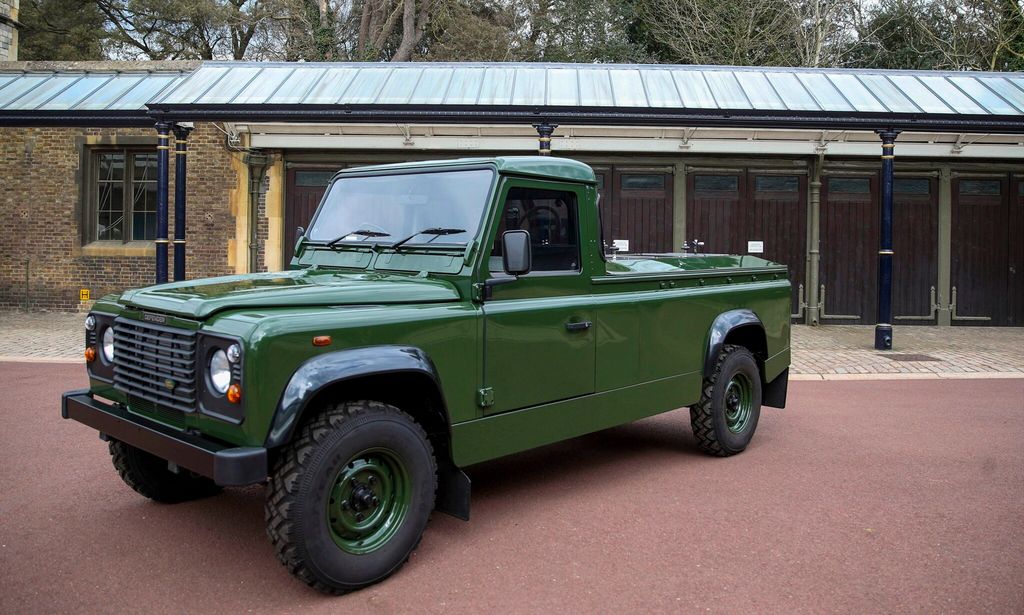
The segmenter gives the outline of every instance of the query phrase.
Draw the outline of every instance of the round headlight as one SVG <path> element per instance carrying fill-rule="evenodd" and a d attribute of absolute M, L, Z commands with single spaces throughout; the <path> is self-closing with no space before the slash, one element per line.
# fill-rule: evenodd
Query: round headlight
<path fill-rule="evenodd" d="M 85 329 L 88 331 L 93 331 L 96 326 L 96 320 L 94 316 L 90 314 L 85 320 Z"/>
<path fill-rule="evenodd" d="M 240 348 L 238 344 L 233 344 L 227 348 L 226 353 L 227 359 L 232 363 L 236 363 L 240 360 L 241 352 Z"/>
<path fill-rule="evenodd" d="M 209 368 L 209 377 L 211 385 L 216 392 L 223 394 L 227 391 L 231 378 L 231 373 L 228 358 L 224 350 L 218 350 L 210 357 Z"/>
<path fill-rule="evenodd" d="M 113 361 L 114 355 L 114 332 L 112 327 L 107 327 L 104 331 L 102 338 L 102 353 L 104 358 L 108 363 Z"/>

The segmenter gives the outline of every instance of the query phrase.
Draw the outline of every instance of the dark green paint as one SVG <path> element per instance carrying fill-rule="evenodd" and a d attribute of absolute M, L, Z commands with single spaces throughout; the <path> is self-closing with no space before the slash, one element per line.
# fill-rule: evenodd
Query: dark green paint
<path fill-rule="evenodd" d="M 373 448 L 357 454 L 340 469 L 334 480 L 329 494 L 325 519 L 333 540 L 342 550 L 354 554 L 365 554 L 376 550 L 388 542 L 401 526 L 409 510 L 412 494 L 412 486 L 408 471 L 397 454 L 387 448 Z"/>
<path fill-rule="evenodd" d="M 747 426 L 753 411 L 753 383 L 743 374 L 737 374 L 726 384 L 725 399 L 725 416 L 727 428 L 734 433 L 742 433 Z"/>
<path fill-rule="evenodd" d="M 586 164 L 573 160 L 562 158 L 535 156 L 505 156 L 490 158 L 466 158 L 450 160 L 437 160 L 376 165 L 349 169 L 339 172 L 339 176 L 359 175 L 441 169 L 455 169 L 459 168 L 488 166 L 505 175 L 516 175 L 551 180 L 564 180 L 592 184 L 597 184 L 593 170 Z"/>
<path fill-rule="evenodd" d="M 606 262 L 600 252 L 593 172 L 583 164 L 558 158 L 514 157 L 379 166 L 344 173 L 387 174 L 428 168 L 493 167 L 497 176 L 483 224 L 465 247 L 418 245 L 397 252 L 385 246 L 344 245 L 334 251 L 318 244 L 300 243 L 289 272 L 235 276 L 154 286 L 104 298 L 93 309 L 137 319 L 146 311 L 167 315 L 169 325 L 236 337 L 244 344 L 244 420 L 239 426 L 197 413 L 187 414 L 184 425 L 218 441 L 243 446 L 263 446 L 288 380 L 301 364 L 316 355 L 352 348 L 392 345 L 416 347 L 429 357 L 437 372 L 450 423 L 452 457 L 456 465 L 467 465 L 689 405 L 698 401 L 711 324 L 720 313 L 740 308 L 751 310 L 764 325 L 768 351 L 763 370 L 768 382 L 789 367 L 789 288 L 785 267 L 750 256 L 706 255 L 623 256 Z M 567 274 L 531 273 L 514 282 L 494 287 L 491 300 L 480 301 L 504 196 L 512 186 L 575 191 L 580 207 L 581 271 Z M 95 380 L 93 391 L 109 399 L 124 403 L 122 394 Z M 331 335 L 331 346 L 314 347 L 313 336 Z M 568 330 L 566 323 L 592 322 L 589 328 Z"/>

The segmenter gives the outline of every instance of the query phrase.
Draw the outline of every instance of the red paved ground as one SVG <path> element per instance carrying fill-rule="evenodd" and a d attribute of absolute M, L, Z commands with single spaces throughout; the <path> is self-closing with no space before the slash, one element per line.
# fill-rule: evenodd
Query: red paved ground
<path fill-rule="evenodd" d="M 0 613 L 125 611 L 168 612 L 568 612 L 1021 612 L 1024 608 L 1024 380 L 792 383 L 790 409 L 766 411 L 753 444 L 744 455 L 724 460 L 705 458 L 694 451 L 685 412 L 674 413 L 474 468 L 473 520 L 468 524 L 437 514 L 413 559 L 396 577 L 370 589 L 340 598 L 322 597 L 292 579 L 276 561 L 263 531 L 261 488 L 235 490 L 205 501 L 174 506 L 150 504 L 126 488 L 111 469 L 105 447 L 87 427 L 58 419 L 58 392 L 85 383 L 79 366 L 0 363 L 0 482 Z"/>

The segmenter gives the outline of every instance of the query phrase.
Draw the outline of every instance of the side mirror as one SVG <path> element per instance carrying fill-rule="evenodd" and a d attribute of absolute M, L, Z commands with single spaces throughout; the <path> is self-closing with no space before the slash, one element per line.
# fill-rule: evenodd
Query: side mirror
<path fill-rule="evenodd" d="M 296 227 L 295 236 L 295 241 L 293 251 L 294 255 L 297 257 L 299 254 L 300 249 L 305 236 L 305 230 L 302 226 Z"/>
<path fill-rule="evenodd" d="M 502 237 L 503 257 L 503 267 L 506 274 L 514 276 L 524 275 L 530 272 L 532 265 L 531 237 L 528 231 L 522 230 L 511 230 L 503 233 Z"/>

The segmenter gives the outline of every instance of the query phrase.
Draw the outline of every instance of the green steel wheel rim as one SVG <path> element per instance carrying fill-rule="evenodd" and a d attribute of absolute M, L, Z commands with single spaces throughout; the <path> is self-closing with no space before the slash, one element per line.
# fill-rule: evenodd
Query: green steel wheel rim
<path fill-rule="evenodd" d="M 725 392 L 725 416 L 727 429 L 734 433 L 741 433 L 748 425 L 752 414 L 753 406 L 753 387 L 751 381 L 743 374 L 736 374 L 728 382 Z"/>
<path fill-rule="evenodd" d="M 412 489 L 410 477 L 402 461 L 394 452 L 384 448 L 374 448 L 355 454 L 339 472 L 333 483 L 327 505 L 327 522 L 334 542 L 344 551 L 354 554 L 365 554 L 380 548 L 392 538 L 401 526 L 409 511 Z"/>

